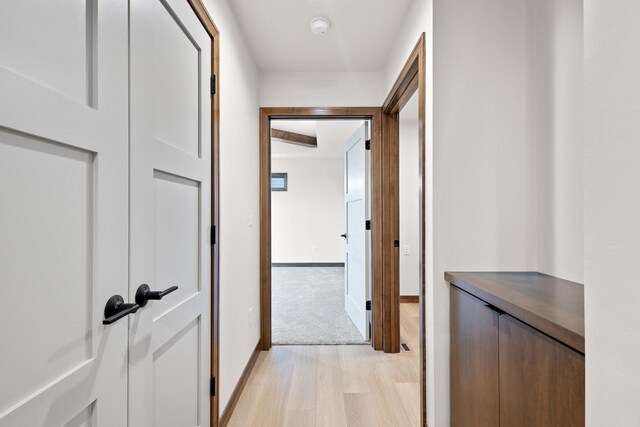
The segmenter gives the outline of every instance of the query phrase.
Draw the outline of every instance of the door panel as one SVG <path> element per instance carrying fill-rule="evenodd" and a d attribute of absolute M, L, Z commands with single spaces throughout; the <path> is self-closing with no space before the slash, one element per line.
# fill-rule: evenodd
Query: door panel
<path fill-rule="evenodd" d="M 200 261 L 199 216 L 200 186 L 199 182 L 168 174 L 158 171 L 154 171 L 154 180 L 156 196 L 155 224 L 156 250 L 155 275 L 158 289 L 165 289 L 179 282 L 180 287 L 171 297 L 162 303 L 153 305 L 154 318 L 158 317 L 200 291 L 199 270 Z"/>
<path fill-rule="evenodd" d="M 345 144 L 344 151 L 345 173 L 345 215 L 346 233 L 345 258 L 345 310 L 364 338 L 369 340 L 369 323 L 366 302 L 369 298 L 369 281 L 370 277 L 369 264 L 369 234 L 365 229 L 365 222 L 369 216 L 369 158 L 365 146 L 368 130 L 366 121 L 356 131 Z"/>
<path fill-rule="evenodd" d="M 12 36 L 0 38 L 0 66 L 16 74 L 41 85 L 82 104 L 91 106 L 94 88 L 91 84 L 94 77 L 95 56 L 97 56 L 97 46 L 93 42 L 97 40 L 96 0 L 78 1 L 61 1 L 33 0 L 29 2 L 29 7 L 25 7 L 22 0 L 3 0 L 2 10 L 8 12 L 0 14 L 0 27 L 3 33 Z"/>
<path fill-rule="evenodd" d="M 89 250 L 93 244 L 93 234 L 90 226 L 93 214 L 92 193 L 93 155 L 89 152 L 0 130 L 0 181 L 10 183 L 2 192 L 3 214 L 0 223 L 0 236 L 10 236 L 11 246 L 2 244 L 2 283 L 15 283 L 9 290 L 8 301 L 30 301 L 28 311 L 42 315 L 41 321 L 14 322 L 23 317 L 22 311 L 28 307 L 9 304 L 8 310 L 0 310 L 2 325 L 14 324 L 3 333 L 4 342 L 13 344 L 0 365 L 0 377 L 10 385 L 0 390 L 0 400 L 4 403 L 16 403 L 27 396 L 42 383 L 48 383 L 63 375 L 92 357 L 91 338 L 93 331 L 90 297 L 94 284 L 91 277 L 93 258 Z M 64 244 L 65 250 L 51 257 L 51 248 Z M 43 215 L 42 206 L 47 206 L 47 212 L 63 214 L 54 216 Z M 64 293 L 55 287 L 43 284 L 64 284 Z M 60 307 L 69 307 L 62 316 L 58 311 Z M 38 268 L 34 268 L 31 260 L 39 260 Z M 22 364 L 30 369 L 15 369 Z M 48 327 L 43 328 L 43 320 Z"/>
<path fill-rule="evenodd" d="M 210 280 L 210 247 L 209 243 L 211 191 L 211 117 L 209 88 L 211 40 L 187 2 L 183 0 L 132 0 L 130 4 L 131 94 L 131 169 L 130 298 L 134 298 L 138 285 L 146 283 L 155 291 L 178 285 L 177 290 L 158 301 L 151 301 L 140 310 L 130 329 L 129 425 L 141 426 L 209 425 L 210 311 L 211 307 Z"/>
<path fill-rule="evenodd" d="M 178 17 L 172 15 L 171 7 L 163 5 L 162 1 L 156 0 L 151 6 L 154 10 L 154 15 L 158 20 L 152 46 L 153 51 L 154 81 L 156 101 L 154 105 L 155 109 L 154 135 L 158 140 L 196 156 L 200 155 L 199 125 L 200 63 L 200 47 Z"/>
<path fill-rule="evenodd" d="M 154 427 L 172 427 L 181 425 L 190 426 L 198 425 L 198 386 L 200 365 L 199 360 L 198 347 L 200 340 L 200 325 L 199 319 L 190 324 L 155 351 L 153 356 L 154 390 Z"/>
<path fill-rule="evenodd" d="M 0 426 L 126 425 L 126 373 L 127 319 L 108 326 L 102 326 L 104 305 L 112 294 L 127 295 L 127 216 L 128 210 L 127 161 L 127 7 L 120 2 L 0 1 L 0 201 L 0 281 L 8 303 L 0 312 L 0 341 L 11 344 L 0 347 Z"/>
<path fill-rule="evenodd" d="M 585 361 L 584 356 L 517 320 L 507 315 L 501 315 L 500 320 L 500 424 L 507 427 L 524 426 L 540 427 L 549 426 L 585 426 Z"/>
<path fill-rule="evenodd" d="M 450 345 L 451 413 L 451 427 L 494 427 L 500 425 L 499 410 L 500 403 L 498 333 L 499 314 L 488 308 L 486 304 L 452 285 L 450 291 L 450 311 L 451 315 L 450 332 L 451 341 Z"/>

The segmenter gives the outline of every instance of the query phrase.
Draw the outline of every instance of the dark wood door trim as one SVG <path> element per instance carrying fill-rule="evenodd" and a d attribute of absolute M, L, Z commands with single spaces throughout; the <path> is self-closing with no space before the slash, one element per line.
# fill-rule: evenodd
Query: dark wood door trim
<path fill-rule="evenodd" d="M 399 147 L 399 128 L 397 124 L 399 113 L 416 91 L 418 92 L 419 110 L 418 118 L 419 138 L 419 171 L 421 178 L 419 189 L 419 232 L 420 268 L 419 303 L 421 383 L 420 387 L 421 403 L 421 425 L 427 426 L 426 354 L 426 346 L 425 325 L 426 313 L 425 294 L 426 290 L 425 269 L 426 248 L 425 243 L 425 202 L 426 180 L 425 160 L 426 146 L 426 35 L 422 33 L 390 91 L 382 107 L 385 122 L 393 125 L 385 127 L 385 144 L 389 143 L 387 150 L 394 150 L 389 155 L 395 164 Z M 388 239 L 384 244 L 392 259 L 384 260 L 391 266 L 385 275 L 383 294 L 385 298 L 385 311 L 388 315 L 388 326 L 385 318 L 385 324 L 390 335 L 385 341 L 385 351 L 399 351 L 395 346 L 399 347 L 400 327 L 399 308 L 399 250 L 390 252 Z M 397 191 L 395 196 L 391 193 L 392 203 L 384 203 L 385 209 L 382 215 L 395 221 L 399 214 L 399 207 L 396 203 Z M 393 184 L 397 179 L 398 170 L 397 165 L 389 165 L 385 177 L 390 183 L 389 191 L 393 191 Z M 394 229 L 398 224 L 389 224 L 389 230 Z M 396 235 L 399 239 L 399 230 Z"/>
<path fill-rule="evenodd" d="M 211 185 L 212 199 L 211 214 L 211 223 L 215 226 L 216 232 L 219 236 L 220 229 L 219 214 L 220 209 L 219 198 L 219 172 L 220 168 L 219 155 L 220 102 L 219 92 L 220 82 L 220 41 L 219 32 L 215 24 L 201 0 L 187 0 L 212 40 L 211 65 L 211 72 L 215 76 L 216 88 L 215 93 L 211 97 L 211 146 L 212 152 Z M 216 244 L 211 246 L 211 341 L 210 345 L 211 357 L 210 367 L 211 377 L 215 379 L 216 386 L 219 387 L 219 276 L 219 239 L 216 239 Z M 210 401 L 210 427 L 217 427 L 219 423 L 219 393 L 217 389 Z"/>
<path fill-rule="evenodd" d="M 268 108 L 260 108 L 260 278 L 260 292 L 261 346 L 262 350 L 269 350 L 272 344 L 271 335 L 271 195 L 270 187 L 271 161 L 270 121 L 274 119 L 366 119 L 371 120 L 372 172 L 372 197 L 371 206 L 372 236 L 381 236 L 383 228 L 382 214 L 382 163 L 384 158 L 382 154 L 382 112 L 380 107 L 284 107 Z M 383 350 L 383 341 L 382 250 L 381 239 L 372 238 L 372 259 L 373 270 L 372 289 L 372 346 L 377 350 Z"/>
<path fill-rule="evenodd" d="M 398 353 L 400 349 L 400 317 L 399 286 L 399 246 L 395 246 L 397 240 L 399 243 L 399 219 L 399 118 L 399 114 L 383 114 L 383 136 L 384 144 L 382 149 L 384 161 L 382 163 L 382 215 L 384 226 L 382 233 L 382 241 L 383 285 L 382 289 L 384 306 L 383 313 L 383 350 L 388 353 Z"/>

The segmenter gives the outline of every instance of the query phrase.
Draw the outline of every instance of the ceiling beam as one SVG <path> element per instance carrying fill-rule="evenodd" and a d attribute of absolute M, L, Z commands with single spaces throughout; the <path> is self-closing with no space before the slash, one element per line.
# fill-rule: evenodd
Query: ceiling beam
<path fill-rule="evenodd" d="M 285 131 L 279 129 L 271 128 L 271 137 L 281 140 L 284 142 L 307 147 L 312 148 L 317 148 L 317 138 L 315 137 L 297 133 L 293 132 Z"/>

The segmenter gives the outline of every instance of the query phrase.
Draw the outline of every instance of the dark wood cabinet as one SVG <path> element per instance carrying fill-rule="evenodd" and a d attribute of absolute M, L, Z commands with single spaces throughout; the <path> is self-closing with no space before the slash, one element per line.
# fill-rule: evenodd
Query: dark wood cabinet
<path fill-rule="evenodd" d="M 451 335 L 451 371 L 450 379 L 451 395 L 456 397 L 451 400 L 451 426 L 461 426 L 492 427 L 499 424 L 499 331 L 498 327 L 499 315 L 479 300 L 451 286 L 451 321 L 450 325 Z"/>
<path fill-rule="evenodd" d="M 584 426 L 584 396 L 585 367 L 584 356 L 508 315 L 501 315 L 499 321 L 500 373 L 500 425 L 509 427 L 544 426 L 558 426 L 573 427 Z"/>
<path fill-rule="evenodd" d="M 450 291 L 450 359 L 451 427 L 505 426 L 510 427 L 577 427 L 585 425 L 585 382 L 583 296 L 580 285 L 536 273 L 447 273 L 446 279 L 452 284 Z"/>

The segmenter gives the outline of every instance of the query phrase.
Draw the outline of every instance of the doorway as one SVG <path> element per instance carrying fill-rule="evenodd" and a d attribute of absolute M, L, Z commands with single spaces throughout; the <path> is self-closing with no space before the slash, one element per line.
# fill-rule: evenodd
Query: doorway
<path fill-rule="evenodd" d="M 272 342 L 277 345 L 312 344 L 367 344 L 370 333 L 370 317 L 366 307 L 370 292 L 370 232 L 366 230 L 366 222 L 370 217 L 369 183 L 370 179 L 370 154 L 367 148 L 370 125 L 368 120 L 356 119 L 292 120 L 274 119 L 271 123 L 271 251 L 272 257 L 271 272 Z"/>
<path fill-rule="evenodd" d="M 400 319 L 400 297 L 399 264 L 400 260 L 398 187 L 399 183 L 399 113 L 414 94 L 418 93 L 418 123 L 419 217 L 418 221 L 419 249 L 418 319 L 419 339 L 419 413 L 420 425 L 426 425 L 426 381 L 425 299 L 425 215 L 424 206 L 426 185 L 425 180 L 425 118 L 426 96 L 425 34 L 422 33 L 390 91 L 382 107 L 336 107 L 328 108 L 306 107 L 264 107 L 260 109 L 260 304 L 261 330 L 260 348 L 264 351 L 271 350 L 272 343 L 271 220 L 271 121 L 278 119 L 304 119 L 311 120 L 332 118 L 337 119 L 343 118 L 367 119 L 371 120 L 371 248 L 372 252 L 371 319 L 371 345 L 374 350 L 382 350 L 386 353 L 399 353 L 401 348 Z"/>
<path fill-rule="evenodd" d="M 425 327 L 426 309 L 425 298 L 426 292 L 425 269 L 426 245 L 425 226 L 426 222 L 425 205 L 427 187 L 425 166 L 426 142 L 426 34 L 422 33 L 399 74 L 383 105 L 385 143 L 398 158 L 394 164 L 400 167 L 401 156 L 405 157 L 405 162 L 410 159 L 412 150 L 416 158 L 417 171 L 417 198 L 417 218 L 409 221 L 417 224 L 418 235 L 417 276 L 417 306 L 419 330 L 419 337 L 417 341 L 419 348 L 418 368 L 420 377 L 419 403 L 421 425 L 426 425 L 427 415 L 426 358 L 426 332 Z M 404 301 L 405 309 L 410 304 L 415 302 L 415 295 L 400 295 L 401 289 L 400 277 L 407 275 L 400 273 L 397 280 L 392 282 L 392 294 L 398 295 L 398 302 L 392 301 L 392 308 L 397 307 L 401 310 Z M 416 186 L 404 185 L 409 202 L 416 200 Z M 415 281 L 415 263 L 406 269 L 414 279 L 409 279 L 408 282 Z M 393 183 L 399 194 L 399 183 L 403 180 L 402 176 L 399 172 L 393 176 L 398 177 L 397 183 Z M 415 310 L 409 311 L 405 310 L 405 315 L 400 317 L 406 319 L 414 316 Z M 402 217 L 402 201 L 398 200 L 396 213 Z M 392 259 L 401 270 L 402 266 L 399 256 Z M 403 134 L 410 147 L 402 147 Z M 413 173 L 409 171 L 405 177 L 405 181 Z M 402 124 L 403 118 L 412 123 Z M 417 147 L 412 145 L 417 139 Z M 412 247 L 409 243 L 409 254 Z M 405 331 L 406 337 L 411 334 Z M 397 246 L 401 246 L 400 240 Z M 402 339 L 398 333 L 398 339 Z"/>
<path fill-rule="evenodd" d="M 272 247 L 272 199 L 271 182 L 273 173 L 271 162 L 273 122 L 277 120 L 352 120 L 369 121 L 370 129 L 368 134 L 370 147 L 374 148 L 382 142 L 381 110 L 377 108 L 359 107 L 355 108 L 339 107 L 337 108 L 262 108 L 260 116 L 260 130 L 261 168 L 260 207 L 261 273 L 261 350 L 270 350 L 273 341 L 272 332 L 272 278 L 271 274 L 273 258 Z M 372 173 L 371 211 L 370 216 L 372 251 L 370 298 L 371 345 L 376 349 L 382 349 L 382 327 L 383 323 L 382 296 L 382 262 L 376 262 L 376 257 L 382 257 L 382 251 L 376 249 L 376 235 L 380 236 L 383 226 L 381 211 L 382 205 L 380 183 L 375 181 L 382 178 L 379 174 Z M 381 165 L 381 152 L 372 150 L 371 161 L 373 170 Z"/>

